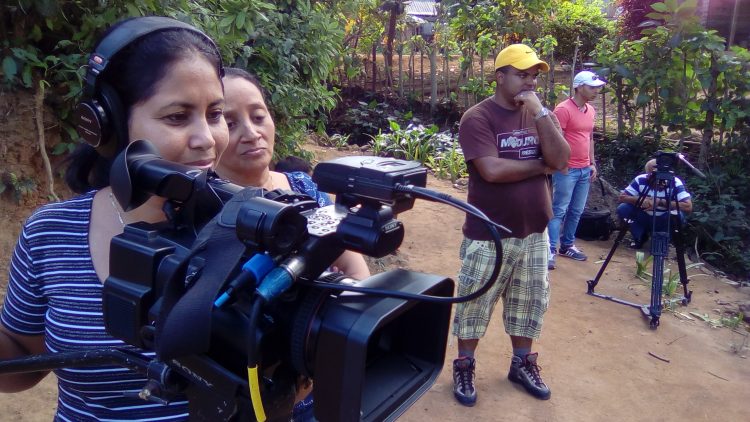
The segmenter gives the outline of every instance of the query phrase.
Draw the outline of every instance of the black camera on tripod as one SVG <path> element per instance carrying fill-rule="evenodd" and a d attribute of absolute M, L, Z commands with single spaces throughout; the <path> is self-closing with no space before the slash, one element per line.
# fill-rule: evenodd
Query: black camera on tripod
<path fill-rule="evenodd" d="M 134 223 L 111 242 L 111 273 L 104 286 L 103 303 L 106 330 L 113 336 L 140 348 L 157 352 L 147 369 L 149 383 L 140 396 L 163 402 L 180 393 L 188 396 L 191 420 L 257 420 L 257 406 L 248 393 L 248 371 L 255 362 L 260 380 L 255 387 L 270 418 L 288 417 L 300 375 L 315 379 L 315 416 L 323 421 L 390 420 L 405 411 L 435 380 L 443 365 L 450 313 L 450 306 L 385 297 L 389 291 L 447 297 L 453 294 L 453 281 L 437 276 L 395 269 L 358 282 L 336 274 L 321 275 L 346 248 L 374 256 L 383 256 L 397 249 L 403 238 L 403 227 L 392 214 L 412 208 L 414 197 L 394 190 L 395 184 L 425 186 L 427 172 L 416 163 L 375 157 L 350 157 L 319 164 L 313 177 L 322 190 L 337 194 L 337 205 L 321 208 L 307 196 L 242 188 L 160 159 L 150 145 L 141 141 L 131 144 L 115 163 L 112 176 L 114 193 L 125 209 L 137 207 L 151 195 L 164 196 L 170 221 L 158 224 Z M 344 291 L 356 287 L 381 292 L 379 296 Z"/>
<path fill-rule="evenodd" d="M 653 155 L 656 160 L 656 167 L 657 171 L 672 172 L 674 167 L 678 164 L 679 158 L 679 154 L 675 152 L 658 151 Z"/>
<path fill-rule="evenodd" d="M 691 302 L 692 292 L 688 288 L 688 279 L 684 255 L 685 249 L 682 239 L 682 221 L 680 207 L 676 191 L 676 178 L 673 170 L 680 161 L 700 177 L 706 176 L 689 163 L 681 153 L 662 151 L 658 151 L 654 154 L 656 169 L 647 175 L 644 185 L 630 211 L 630 215 L 621 220 L 620 232 L 597 274 L 595 278 L 587 281 L 587 294 L 640 309 L 645 316 L 650 320 L 649 324 L 652 329 L 659 327 L 662 308 L 662 293 L 664 269 L 664 262 L 669 252 L 669 244 L 674 243 L 679 274 L 684 294 L 680 301 L 684 306 Z M 635 221 L 638 212 L 646 214 L 641 205 L 649 198 L 650 222 L 651 251 L 653 262 L 651 297 L 650 304 L 643 305 L 595 292 L 596 287 L 606 268 L 627 231 L 627 225 L 631 221 Z M 662 223 L 658 223 L 659 218 L 665 219 Z M 660 200 L 663 206 L 656 207 Z"/>

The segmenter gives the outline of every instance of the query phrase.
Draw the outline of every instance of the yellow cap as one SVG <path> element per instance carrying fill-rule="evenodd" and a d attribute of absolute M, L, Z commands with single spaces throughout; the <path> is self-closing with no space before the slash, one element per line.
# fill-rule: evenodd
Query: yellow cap
<path fill-rule="evenodd" d="M 539 59 L 535 51 L 525 44 L 512 44 L 499 52 L 495 61 L 495 69 L 497 69 L 509 65 L 520 70 L 525 70 L 537 65 L 540 65 L 540 70 L 544 72 L 548 72 L 550 68 L 547 63 Z"/>

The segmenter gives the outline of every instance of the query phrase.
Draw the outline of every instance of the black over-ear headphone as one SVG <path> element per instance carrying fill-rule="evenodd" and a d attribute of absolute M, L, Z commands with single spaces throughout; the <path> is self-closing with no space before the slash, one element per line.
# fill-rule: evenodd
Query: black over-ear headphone
<path fill-rule="evenodd" d="M 186 29 L 203 36 L 216 51 L 220 61 L 220 78 L 224 72 L 220 53 L 213 40 L 195 27 L 171 18 L 154 16 L 130 19 L 121 23 L 99 42 L 89 57 L 88 66 L 84 82 L 84 99 L 75 107 L 77 131 L 85 142 L 95 148 L 100 155 L 111 158 L 128 144 L 127 127 L 127 116 L 119 97 L 113 87 L 98 78 L 116 54 L 130 44 L 147 35 L 159 31 L 173 29 Z"/>

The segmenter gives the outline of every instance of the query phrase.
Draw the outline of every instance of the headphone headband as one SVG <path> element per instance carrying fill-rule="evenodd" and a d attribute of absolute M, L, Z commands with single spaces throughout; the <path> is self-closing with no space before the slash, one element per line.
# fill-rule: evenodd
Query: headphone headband
<path fill-rule="evenodd" d="M 224 70 L 220 52 L 212 39 L 207 35 L 193 26 L 172 18 L 156 16 L 149 16 L 131 19 L 123 22 L 99 42 L 89 57 L 88 66 L 85 82 L 85 94 L 90 97 L 96 93 L 97 81 L 98 76 L 104 71 L 112 58 L 121 50 L 142 37 L 155 32 L 172 29 L 185 29 L 202 35 L 215 49 L 219 58 L 219 76 L 223 78 Z"/>

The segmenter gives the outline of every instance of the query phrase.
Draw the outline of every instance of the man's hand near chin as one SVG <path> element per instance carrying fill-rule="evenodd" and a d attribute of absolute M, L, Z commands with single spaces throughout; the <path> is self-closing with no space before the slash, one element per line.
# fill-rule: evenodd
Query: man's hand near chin
<path fill-rule="evenodd" d="M 514 100 L 519 107 L 526 107 L 533 116 L 539 113 L 543 107 L 543 105 L 534 91 L 522 91 L 514 97 Z"/>

